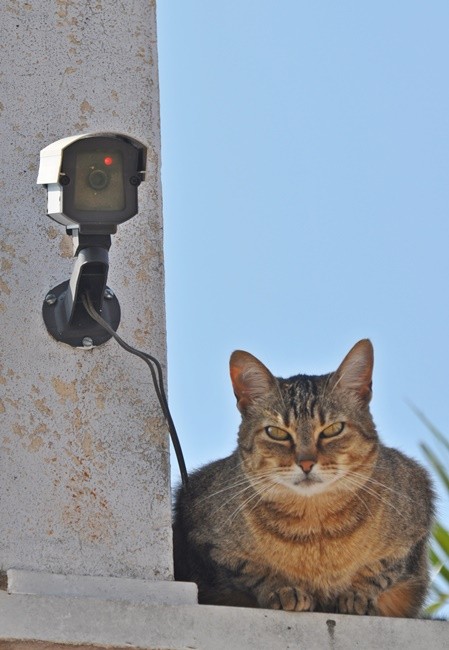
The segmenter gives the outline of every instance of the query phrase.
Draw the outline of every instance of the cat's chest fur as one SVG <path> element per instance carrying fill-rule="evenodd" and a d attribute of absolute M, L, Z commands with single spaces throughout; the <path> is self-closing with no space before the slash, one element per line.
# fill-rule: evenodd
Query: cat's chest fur
<path fill-rule="evenodd" d="M 354 513 L 336 504 L 335 513 L 329 512 L 323 507 L 320 512 L 319 498 L 315 504 L 302 503 L 298 505 L 297 514 L 276 514 L 276 508 L 270 507 L 267 512 L 254 511 L 245 515 L 245 523 L 251 540 L 251 544 L 244 544 L 246 557 L 261 565 L 268 565 L 272 571 L 281 573 L 298 582 L 306 582 L 321 591 L 333 591 L 350 584 L 356 574 L 366 565 L 377 561 L 385 554 L 385 545 L 378 535 L 378 517 L 358 521 Z"/>
<path fill-rule="evenodd" d="M 228 530 L 225 539 L 217 532 L 212 556 L 218 565 L 233 567 L 245 562 L 261 567 L 265 567 L 268 571 L 286 576 L 291 581 L 309 584 L 324 595 L 349 586 L 357 573 L 366 566 L 377 562 L 391 550 L 386 540 L 379 533 L 384 513 L 379 508 L 367 518 L 367 505 L 349 499 L 346 504 L 342 499 L 325 495 L 308 499 L 281 497 L 269 503 L 261 502 L 257 506 L 240 510 L 236 516 L 238 498 L 235 502 L 229 494 L 228 507 L 222 508 L 219 518 L 221 530 Z M 400 542 L 393 552 L 401 554 Z M 228 540 L 235 540 L 231 545 Z"/>

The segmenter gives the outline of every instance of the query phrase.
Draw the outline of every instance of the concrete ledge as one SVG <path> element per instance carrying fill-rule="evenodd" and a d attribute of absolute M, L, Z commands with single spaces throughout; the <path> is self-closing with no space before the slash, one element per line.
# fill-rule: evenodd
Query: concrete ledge
<path fill-rule="evenodd" d="M 10 569 L 7 573 L 9 594 L 18 594 L 88 598 L 107 600 L 115 600 L 152 605 L 195 605 L 197 601 L 197 586 L 193 583 L 188 583 L 169 581 L 155 581 L 126 578 L 68 575 Z"/>
<path fill-rule="evenodd" d="M 145 649 L 184 650 L 260 650 L 266 648 L 273 650 L 344 650 L 359 648 L 366 650 L 388 650 L 394 648 L 412 650 L 448 650 L 449 623 L 442 621 L 415 620 L 281 612 L 267 610 L 203 606 L 162 607 L 103 600 L 51 596 L 9 595 L 3 591 L 0 595 L 0 639 L 44 640 L 50 642 L 81 644 L 93 644 Z"/>

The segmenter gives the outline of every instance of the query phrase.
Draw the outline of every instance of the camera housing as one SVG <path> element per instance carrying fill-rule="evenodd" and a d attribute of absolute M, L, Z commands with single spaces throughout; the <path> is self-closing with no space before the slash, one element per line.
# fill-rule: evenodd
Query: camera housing
<path fill-rule="evenodd" d="M 91 133 L 60 139 L 41 150 L 39 171 L 37 183 L 46 186 L 48 198 L 47 213 L 50 217 L 70 230 L 77 229 L 81 235 L 114 234 L 118 225 L 133 217 L 138 211 L 137 189 L 145 176 L 147 146 L 125 134 L 108 133 Z"/>

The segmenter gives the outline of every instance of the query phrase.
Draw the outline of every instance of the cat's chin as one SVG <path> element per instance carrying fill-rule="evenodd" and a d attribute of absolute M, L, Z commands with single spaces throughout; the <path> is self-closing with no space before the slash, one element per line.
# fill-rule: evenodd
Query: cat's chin
<path fill-rule="evenodd" d="M 282 486 L 302 496 L 308 497 L 324 493 L 329 487 L 329 481 L 324 481 L 318 477 L 292 477 L 291 481 L 284 478 L 278 481 Z"/>
<path fill-rule="evenodd" d="M 321 481 L 315 481 L 305 480 L 297 483 L 293 483 L 291 487 L 297 494 L 308 497 L 324 493 L 328 488 L 328 484 Z"/>

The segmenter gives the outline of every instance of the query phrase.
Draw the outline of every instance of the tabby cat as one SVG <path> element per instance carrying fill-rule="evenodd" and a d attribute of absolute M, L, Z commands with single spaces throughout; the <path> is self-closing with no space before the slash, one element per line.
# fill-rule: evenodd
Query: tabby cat
<path fill-rule="evenodd" d="M 336 372 L 321 376 L 298 375 L 287 379 L 275 378 L 259 360 L 245 351 L 233 352 L 230 362 L 231 379 L 242 419 L 236 452 L 224 459 L 213 462 L 190 475 L 188 488 L 181 488 L 177 494 L 174 531 L 176 579 L 198 583 L 200 603 L 251 606 L 286 610 L 335 612 L 352 614 L 409 617 L 419 616 L 428 587 L 427 542 L 433 516 L 433 491 L 426 471 L 415 461 L 380 442 L 369 410 L 374 352 L 370 340 L 361 340 L 351 349 Z"/>

